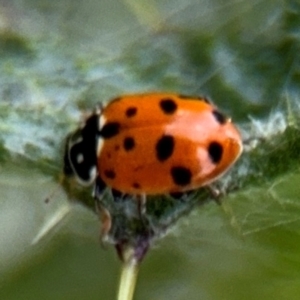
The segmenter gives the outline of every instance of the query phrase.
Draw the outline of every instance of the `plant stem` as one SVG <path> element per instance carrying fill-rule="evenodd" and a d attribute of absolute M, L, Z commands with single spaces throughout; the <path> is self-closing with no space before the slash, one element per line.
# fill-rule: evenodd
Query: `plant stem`
<path fill-rule="evenodd" d="M 137 276 L 138 272 L 139 264 L 136 258 L 132 255 L 133 251 L 132 249 L 127 249 L 125 254 L 124 252 L 124 262 L 122 268 L 120 282 L 118 294 L 118 300 L 132 300 L 135 288 Z"/>

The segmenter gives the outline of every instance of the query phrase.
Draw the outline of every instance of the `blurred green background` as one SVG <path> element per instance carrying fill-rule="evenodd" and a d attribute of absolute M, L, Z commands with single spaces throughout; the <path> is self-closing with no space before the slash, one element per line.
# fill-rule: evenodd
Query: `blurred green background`
<path fill-rule="evenodd" d="M 58 189 L 57 179 L 62 169 L 63 140 L 67 133 L 76 127 L 84 110 L 89 110 L 97 103 L 125 93 L 162 90 L 210 96 L 219 107 L 236 121 L 246 139 L 257 138 L 259 144 L 247 148 L 244 156 L 233 170 L 223 181 L 224 186 L 228 180 L 236 185 L 236 191 L 229 194 L 225 199 L 237 221 L 240 232 L 230 224 L 230 216 L 214 203 L 195 209 L 190 215 L 183 218 L 150 252 L 141 266 L 135 299 L 199 299 L 203 300 L 246 299 L 299 299 L 300 287 L 300 175 L 298 159 L 300 148 L 299 122 L 300 68 L 300 2 L 296 0 L 209 0 L 97 0 L 78 1 L 22 0 L 9 1 L 0 0 L 0 244 L 0 299 L 8 300 L 37 299 L 115 299 L 119 277 L 120 264 L 112 247 L 101 248 L 99 241 L 99 222 L 94 214 L 82 206 L 69 203 L 63 191 Z M 50 232 L 46 228 L 52 224 L 57 224 Z M 55 191 L 49 203 L 44 200 Z M 40 239 L 44 229 L 46 234 Z"/>

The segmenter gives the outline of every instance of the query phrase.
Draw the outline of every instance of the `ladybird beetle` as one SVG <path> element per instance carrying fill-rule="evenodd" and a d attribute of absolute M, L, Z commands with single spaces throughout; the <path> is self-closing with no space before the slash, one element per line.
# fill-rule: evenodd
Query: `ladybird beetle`
<path fill-rule="evenodd" d="M 67 138 L 65 154 L 65 174 L 74 175 L 80 183 L 87 185 L 94 183 L 97 190 L 101 191 L 107 186 L 124 194 L 139 195 L 150 195 L 186 192 L 206 185 L 214 181 L 230 168 L 240 155 L 242 151 L 242 142 L 240 134 L 229 118 L 225 117 L 219 110 L 204 97 L 191 97 L 169 93 L 144 93 L 146 94 L 127 95 L 114 99 L 105 108 L 99 108 L 85 120 L 84 124 Z"/>

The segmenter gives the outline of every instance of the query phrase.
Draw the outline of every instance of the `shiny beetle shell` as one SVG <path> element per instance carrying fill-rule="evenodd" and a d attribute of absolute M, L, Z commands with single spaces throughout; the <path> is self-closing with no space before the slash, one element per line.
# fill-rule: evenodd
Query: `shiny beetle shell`
<path fill-rule="evenodd" d="M 66 173 L 73 173 L 81 183 L 90 184 L 96 179 L 112 189 L 128 194 L 143 194 L 150 195 L 183 192 L 195 189 L 206 185 L 214 181 L 227 171 L 239 157 L 242 151 L 242 142 L 240 134 L 229 118 L 225 117 L 220 111 L 205 98 L 198 98 L 166 93 L 147 93 L 149 94 L 128 95 L 120 97 L 110 102 L 105 108 L 98 110 L 88 118 L 83 126 L 74 133 L 69 136 L 66 148 L 65 161 L 65 167 Z"/>

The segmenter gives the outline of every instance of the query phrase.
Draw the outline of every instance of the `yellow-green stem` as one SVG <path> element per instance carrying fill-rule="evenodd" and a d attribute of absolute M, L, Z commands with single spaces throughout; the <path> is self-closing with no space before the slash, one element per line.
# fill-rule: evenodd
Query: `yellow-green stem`
<path fill-rule="evenodd" d="M 118 300 L 132 300 L 133 298 L 136 283 L 139 266 L 138 262 L 133 255 L 132 256 L 133 250 L 131 249 L 127 249 L 125 254 L 124 252 L 124 262 L 122 268 L 120 281 L 118 295 Z"/>

